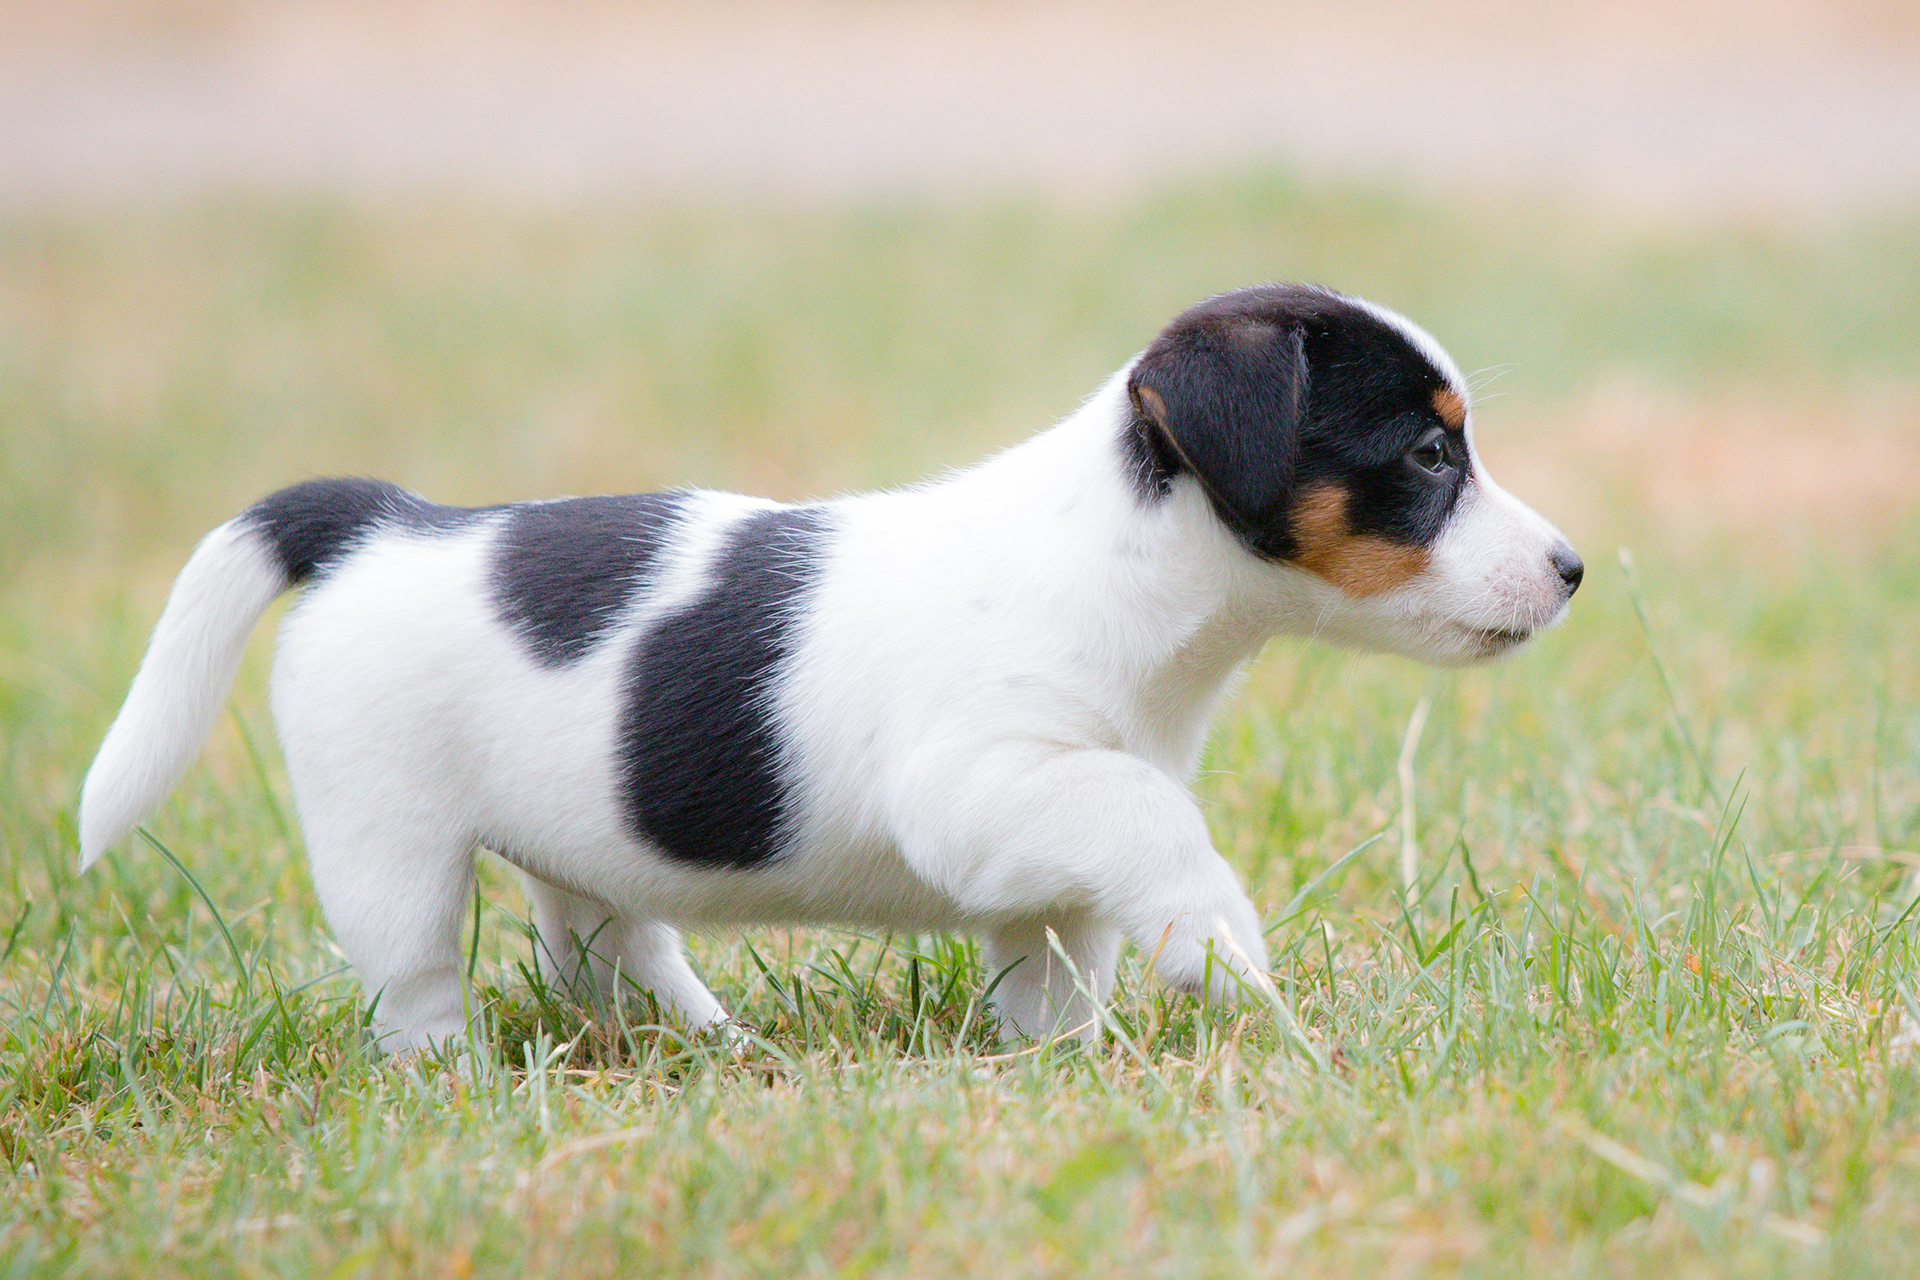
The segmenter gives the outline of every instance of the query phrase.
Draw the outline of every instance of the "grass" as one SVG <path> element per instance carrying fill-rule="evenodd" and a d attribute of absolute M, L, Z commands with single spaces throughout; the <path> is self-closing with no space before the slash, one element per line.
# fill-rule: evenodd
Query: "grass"
<path fill-rule="evenodd" d="M 1574 535 L 1591 567 L 1569 625 L 1499 668 L 1447 674 L 1282 641 L 1256 666 L 1219 728 L 1197 785 L 1217 838 L 1267 912 L 1283 1009 L 1216 1010 L 1164 994 L 1129 954 L 1103 1048 L 999 1046 L 980 1011 L 988 976 L 967 939 L 770 930 L 695 942 L 702 974 L 758 1032 L 742 1055 L 663 1027 L 643 993 L 604 1024 L 534 979 L 516 890 L 490 863 L 472 945 L 495 1055 L 448 1070 L 371 1061 L 360 1042 L 366 1008 L 318 919 L 264 713 L 264 640 L 205 759 L 150 827 L 155 840 L 74 876 L 71 805 L 187 543 L 258 493 L 301 474 L 374 471 L 455 502 L 701 481 L 786 496 L 903 480 L 1016 438 L 1065 411 L 1185 301 L 1248 279 L 1309 276 L 1369 293 L 1421 317 L 1470 369 L 1512 365 L 1480 419 L 1487 450 L 1532 449 L 1577 489 L 1593 463 L 1544 427 L 1624 381 L 1710 413 L 1729 397 L 1843 415 L 1920 393 L 1920 221 L 1810 229 L 1606 227 L 1552 209 L 1474 210 L 1256 175 L 1170 191 L 1122 209 L 597 210 L 537 215 L 444 206 L 365 210 L 236 204 L 0 219 L 0 1162 L 0 1275 L 1091 1275 L 1895 1275 L 1920 1270 L 1920 669 L 1920 521 L 1898 510 L 1881 538 L 1679 536 L 1626 484 Z M 1421 698 L 1432 708 L 1413 759 L 1419 884 L 1402 898 L 1397 763 Z"/>

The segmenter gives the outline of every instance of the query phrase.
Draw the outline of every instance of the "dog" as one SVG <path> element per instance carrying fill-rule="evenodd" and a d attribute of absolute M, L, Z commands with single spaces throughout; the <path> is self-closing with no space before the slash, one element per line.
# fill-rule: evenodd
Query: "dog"
<path fill-rule="evenodd" d="M 542 966 L 601 1003 L 631 981 L 691 1028 L 719 1027 L 730 1015 L 685 960 L 678 928 L 800 923 L 979 932 L 1004 1034 L 1095 1038 L 1124 935 L 1172 986 L 1226 1001 L 1268 964 L 1261 920 L 1188 792 L 1211 714 L 1235 671 L 1281 632 L 1453 666 L 1505 654 L 1563 618 L 1583 564 L 1555 527 L 1496 485 L 1476 458 L 1466 380 L 1432 336 L 1391 310 L 1314 285 L 1263 285 L 1211 297 L 1182 313 L 1066 420 L 976 466 L 909 489 L 792 505 L 697 489 L 456 509 L 371 479 L 310 480 L 272 494 L 205 536 L 179 574 L 127 697 L 84 781 L 78 821 L 83 871 L 165 799 L 212 728 L 258 615 L 285 590 L 304 589 L 282 624 L 270 699 L 321 906 L 373 1003 L 372 1031 L 385 1049 L 413 1051 L 469 1034 L 461 936 L 477 847 L 495 851 L 523 874 Z"/>

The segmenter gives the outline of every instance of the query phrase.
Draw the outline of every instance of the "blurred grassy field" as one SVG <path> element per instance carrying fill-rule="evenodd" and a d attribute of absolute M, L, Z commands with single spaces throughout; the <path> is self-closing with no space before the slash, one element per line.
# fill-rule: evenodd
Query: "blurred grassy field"
<path fill-rule="evenodd" d="M 681 1275 L 1244 1274 L 1894 1275 L 1920 1267 L 1916 869 L 1920 867 L 1920 508 L 1920 218 L 1806 228 L 1608 226 L 1561 207 L 1467 208 L 1255 174 L 1190 186 L 1103 213 L 1033 204 L 535 212 L 425 205 L 375 210 L 226 203 L 175 210 L 0 217 L 0 1275 L 397 1275 L 506 1271 Z M 380 1067 L 358 1047 L 359 1004 L 316 915 L 265 719 L 263 632 L 210 752 L 151 828 L 185 868 L 132 848 L 76 880 L 70 816 L 79 781 L 191 540 L 257 495 L 303 475 L 365 471 L 454 502 L 700 483 L 791 497 L 906 481 L 1020 438 L 1067 412 L 1178 308 L 1214 290 L 1268 278 L 1314 278 L 1413 314 L 1490 383 L 1478 434 L 1496 475 L 1563 524 L 1591 565 L 1568 625 L 1501 667 L 1452 674 L 1277 642 L 1220 725 L 1198 785 L 1218 839 L 1269 916 L 1286 1010 L 1229 1014 L 1166 998 L 1129 957 L 1107 1050 L 1000 1051 L 980 1019 L 978 958 L 960 940 L 767 931 L 695 944 L 714 989 L 764 1036 L 741 1061 L 648 1025 L 594 1027 L 529 981 L 516 892 L 495 865 L 476 934 L 476 973 L 500 1029 L 500 1063 L 454 1075 Z M 1422 884 L 1413 910 L 1400 908 L 1397 759 L 1417 700 L 1433 707 L 1414 759 Z"/>

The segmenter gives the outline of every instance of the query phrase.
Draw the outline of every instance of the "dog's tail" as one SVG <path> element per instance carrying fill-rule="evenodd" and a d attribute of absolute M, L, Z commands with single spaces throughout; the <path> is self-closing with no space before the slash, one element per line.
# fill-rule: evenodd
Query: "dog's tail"
<path fill-rule="evenodd" d="M 357 544 L 372 525 L 431 505 L 383 481 L 315 480 L 280 491 L 210 532 L 198 545 L 175 582 L 126 699 L 84 780 L 79 807 L 80 869 L 85 870 L 150 814 L 176 785 L 209 735 L 238 669 L 248 637 L 262 613 L 277 596 L 312 577 Z"/>
<path fill-rule="evenodd" d="M 111 726 L 83 784 L 78 818 L 81 870 L 85 870 L 160 804 L 189 766 L 211 730 L 239 666 L 247 638 L 267 604 L 293 584 L 268 541 L 244 514 L 217 527 L 200 542 L 175 582 L 122 709 Z"/>

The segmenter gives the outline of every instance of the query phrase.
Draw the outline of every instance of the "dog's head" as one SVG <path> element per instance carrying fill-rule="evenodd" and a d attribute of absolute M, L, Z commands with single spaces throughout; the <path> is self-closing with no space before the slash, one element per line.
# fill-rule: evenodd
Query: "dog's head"
<path fill-rule="evenodd" d="M 1208 299 L 1176 317 L 1137 361 L 1127 380 L 1132 413 L 1126 444 L 1144 495 L 1149 501 L 1190 475 L 1240 542 L 1257 558 L 1305 573 L 1316 600 L 1315 632 L 1340 642 L 1448 664 L 1476 661 L 1510 650 L 1560 619 L 1582 575 L 1582 562 L 1555 527 L 1492 482 L 1473 448 L 1467 389 L 1457 368 L 1431 337 L 1401 316 L 1360 300 L 1308 285 L 1253 287 Z"/>

